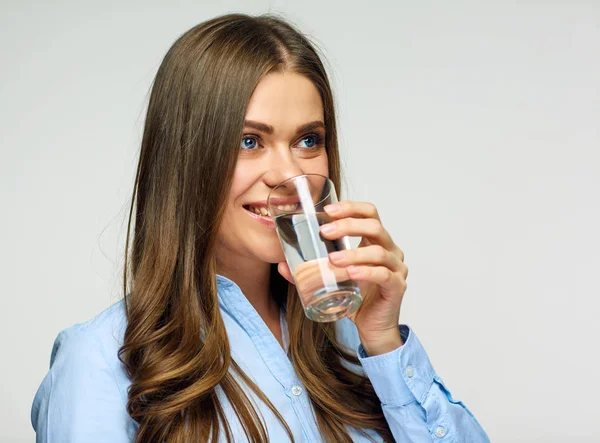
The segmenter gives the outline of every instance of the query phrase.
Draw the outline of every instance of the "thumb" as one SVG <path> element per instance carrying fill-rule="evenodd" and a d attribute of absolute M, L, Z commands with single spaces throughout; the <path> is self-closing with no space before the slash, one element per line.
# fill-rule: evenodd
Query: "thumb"
<path fill-rule="evenodd" d="M 279 273 L 288 281 L 293 284 L 295 284 L 295 282 L 293 278 L 287 262 L 280 262 L 277 268 Z"/>

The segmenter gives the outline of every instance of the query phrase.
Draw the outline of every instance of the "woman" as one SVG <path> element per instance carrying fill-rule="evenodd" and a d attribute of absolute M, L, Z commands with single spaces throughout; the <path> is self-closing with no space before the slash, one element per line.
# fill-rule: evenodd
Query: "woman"
<path fill-rule="evenodd" d="M 333 239 L 346 235 L 363 237 L 358 249 L 329 256 L 333 264 L 346 268 L 349 276 L 359 282 L 365 302 L 352 317 L 332 323 L 312 323 L 304 314 L 275 231 L 261 222 L 258 214 L 270 190 L 281 181 L 304 172 L 328 175 L 340 191 L 340 168 L 332 94 L 324 68 L 314 48 L 297 30 L 276 17 L 230 14 L 202 23 L 180 37 L 165 56 L 152 87 L 139 162 L 127 236 L 134 220 L 131 255 L 126 249 L 124 298 L 88 322 L 61 331 L 54 344 L 50 370 L 39 389 L 32 408 L 32 421 L 39 442 L 86 442 L 319 441 L 482 442 L 490 440 L 463 403 L 455 401 L 433 369 L 414 332 L 406 325 L 397 326 L 408 273 L 400 250 L 382 226 L 374 205 L 347 200 L 327 210 L 335 221 L 323 227 L 322 236 Z"/>

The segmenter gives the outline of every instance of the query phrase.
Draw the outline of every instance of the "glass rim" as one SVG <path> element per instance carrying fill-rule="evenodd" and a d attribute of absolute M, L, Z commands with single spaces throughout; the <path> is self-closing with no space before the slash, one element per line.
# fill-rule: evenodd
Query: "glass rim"
<path fill-rule="evenodd" d="M 283 185 L 291 181 L 296 181 L 298 178 L 308 176 L 316 176 L 324 178 L 326 182 L 330 182 L 331 188 L 335 190 L 335 186 L 332 180 L 327 176 L 321 174 L 315 173 L 306 173 L 304 174 L 300 174 L 289 178 L 277 184 L 269 193 L 267 197 L 267 208 L 271 207 L 270 199 L 274 191 Z M 317 202 L 313 202 L 313 205 L 316 206 L 321 203 L 331 195 L 331 190 L 329 193 Z"/>

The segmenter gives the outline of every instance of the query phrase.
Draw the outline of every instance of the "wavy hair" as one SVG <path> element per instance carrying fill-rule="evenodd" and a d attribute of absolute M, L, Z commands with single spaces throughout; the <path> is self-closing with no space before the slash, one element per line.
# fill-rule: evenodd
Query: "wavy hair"
<path fill-rule="evenodd" d="M 250 443 L 268 442 L 268 429 L 234 374 L 272 410 L 294 441 L 291 430 L 269 399 L 232 359 L 227 334 L 218 305 L 215 256 L 216 235 L 223 216 L 223 200 L 228 195 L 234 173 L 247 105 L 258 82 L 268 73 L 290 71 L 306 76 L 317 87 L 323 102 L 330 177 L 340 192 L 340 169 L 333 99 L 328 77 L 314 46 L 292 24 L 270 14 L 254 17 L 242 14 L 229 14 L 203 22 L 181 35 L 167 52 L 154 79 L 149 100 L 128 222 L 123 285 L 127 325 L 119 357 L 131 382 L 127 405 L 128 414 L 139 424 L 135 442 L 217 442 L 221 428 L 229 442 L 234 440 L 218 392 L 227 397 Z M 373 429 L 387 441 L 394 441 L 369 378 L 349 369 L 347 363 L 358 365 L 360 361 L 336 340 L 334 323 L 311 322 L 304 314 L 294 285 L 283 279 L 272 264 L 271 289 L 287 298 L 286 314 L 290 338 L 290 358 L 311 399 L 320 432 L 327 442 L 352 442 L 347 426 L 362 430 Z"/>

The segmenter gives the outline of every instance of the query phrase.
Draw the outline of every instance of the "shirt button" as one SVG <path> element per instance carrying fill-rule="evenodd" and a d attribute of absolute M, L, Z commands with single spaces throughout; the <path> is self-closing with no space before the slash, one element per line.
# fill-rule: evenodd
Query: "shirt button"
<path fill-rule="evenodd" d="M 297 396 L 301 395 L 302 391 L 302 387 L 298 385 L 294 385 L 291 389 L 292 394 L 296 396 Z"/>
<path fill-rule="evenodd" d="M 435 435 L 436 437 L 441 438 L 445 436 L 446 434 L 446 430 L 444 427 L 440 426 L 438 426 L 435 430 Z"/>
<path fill-rule="evenodd" d="M 410 378 L 412 378 L 414 375 L 414 370 L 413 366 L 409 365 L 406 369 L 406 376 Z"/>

